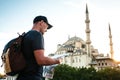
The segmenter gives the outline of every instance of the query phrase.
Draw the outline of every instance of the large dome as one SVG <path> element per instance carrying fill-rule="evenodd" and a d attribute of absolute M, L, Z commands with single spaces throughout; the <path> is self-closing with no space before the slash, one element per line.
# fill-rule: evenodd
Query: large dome
<path fill-rule="evenodd" d="M 78 42 L 83 43 L 81 44 L 85 44 L 85 40 L 84 42 L 81 38 L 75 36 L 70 38 L 65 42 L 65 43 L 61 45 L 59 43 L 59 49 L 58 47 L 57 51 L 74 51 L 75 47 L 75 43 Z"/>
<path fill-rule="evenodd" d="M 80 42 L 84 44 L 85 44 L 85 41 L 78 37 L 75 36 L 70 38 L 62 45 L 67 45 L 74 44 L 76 42 Z"/>

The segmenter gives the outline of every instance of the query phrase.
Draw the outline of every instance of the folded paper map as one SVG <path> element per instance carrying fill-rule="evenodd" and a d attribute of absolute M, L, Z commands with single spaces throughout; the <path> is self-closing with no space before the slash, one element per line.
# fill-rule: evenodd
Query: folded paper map
<path fill-rule="evenodd" d="M 54 73 L 54 68 L 59 64 L 55 64 L 55 65 L 44 66 L 43 69 L 43 77 L 50 79 L 53 79 Z M 65 58 L 63 57 L 70 55 L 68 54 L 63 53 L 65 54 L 55 55 L 50 58 L 58 59 L 61 58 Z"/>

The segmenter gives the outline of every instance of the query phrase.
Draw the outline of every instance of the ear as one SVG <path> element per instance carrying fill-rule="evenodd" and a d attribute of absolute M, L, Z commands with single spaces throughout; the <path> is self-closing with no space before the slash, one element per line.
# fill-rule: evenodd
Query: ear
<path fill-rule="evenodd" d="M 44 21 L 42 20 L 38 22 L 40 26 L 41 25 L 42 25 Z"/>
<path fill-rule="evenodd" d="M 44 23 L 44 21 L 42 20 L 39 22 Z"/>

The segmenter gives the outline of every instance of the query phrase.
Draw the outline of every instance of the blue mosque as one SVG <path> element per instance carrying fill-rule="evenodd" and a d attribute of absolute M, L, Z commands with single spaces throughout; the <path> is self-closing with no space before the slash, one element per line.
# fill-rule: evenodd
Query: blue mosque
<path fill-rule="evenodd" d="M 67 41 L 66 41 L 62 44 L 58 44 L 57 47 L 57 49 L 55 53 L 54 54 L 50 54 L 49 56 L 54 55 L 65 54 L 63 53 L 68 54 L 70 55 L 64 57 L 62 61 L 62 64 L 68 64 L 69 66 L 76 67 L 91 67 L 91 66 L 98 70 L 102 69 L 106 67 L 118 67 L 118 62 L 117 62 L 113 59 L 114 55 L 113 47 L 112 36 L 110 24 L 108 25 L 109 29 L 109 35 L 108 37 L 110 41 L 109 40 L 110 45 L 108 46 L 110 46 L 110 50 L 109 54 L 106 55 L 108 56 L 104 56 L 104 54 L 100 54 L 98 51 L 98 49 L 94 48 L 93 44 L 92 46 L 92 40 L 91 42 L 90 35 L 91 31 L 89 26 L 90 24 L 89 13 L 87 3 L 86 5 L 86 9 L 85 14 L 86 12 L 86 17 L 85 21 L 86 27 L 85 34 L 86 32 L 86 40 L 81 39 L 81 38 L 76 36 L 70 37 L 69 37 Z"/>

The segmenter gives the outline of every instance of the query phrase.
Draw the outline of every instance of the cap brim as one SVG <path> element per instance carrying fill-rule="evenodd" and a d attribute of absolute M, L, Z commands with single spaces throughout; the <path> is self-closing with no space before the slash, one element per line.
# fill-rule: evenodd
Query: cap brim
<path fill-rule="evenodd" d="M 49 29 L 53 27 L 51 24 L 48 24 L 48 28 L 46 29 Z"/>

